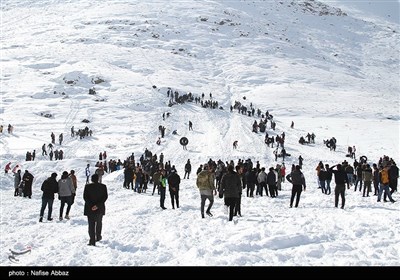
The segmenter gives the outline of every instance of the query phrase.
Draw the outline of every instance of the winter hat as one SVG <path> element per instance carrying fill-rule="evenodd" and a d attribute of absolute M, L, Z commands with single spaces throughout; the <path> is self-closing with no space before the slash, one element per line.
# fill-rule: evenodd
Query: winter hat
<path fill-rule="evenodd" d="M 51 174 L 51 177 L 56 178 L 57 176 L 57 172 L 56 174 L 55 172 Z"/>

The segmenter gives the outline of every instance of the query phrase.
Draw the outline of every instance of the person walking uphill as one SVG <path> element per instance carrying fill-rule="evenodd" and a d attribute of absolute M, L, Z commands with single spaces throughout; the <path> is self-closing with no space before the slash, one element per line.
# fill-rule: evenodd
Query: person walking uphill
<path fill-rule="evenodd" d="M 202 218 L 206 218 L 205 217 L 204 213 L 205 203 L 207 199 L 209 200 L 209 204 L 206 213 L 209 217 L 213 216 L 211 212 L 210 211 L 213 205 L 214 201 L 214 195 L 216 195 L 216 190 L 214 182 L 214 174 L 212 168 L 209 168 L 207 164 L 204 164 L 205 168 L 197 175 L 196 184 L 199 189 L 201 198 L 201 214 Z"/>
<path fill-rule="evenodd" d="M 176 201 L 176 205 L 178 209 L 179 207 L 179 189 L 180 181 L 181 181 L 180 177 L 177 173 L 175 169 L 172 169 L 170 174 L 167 179 L 168 182 L 170 195 L 171 199 L 172 209 L 175 209 L 174 203 L 174 199 Z"/>
<path fill-rule="evenodd" d="M 52 215 L 52 211 L 54 199 L 54 194 L 59 192 L 58 191 L 58 183 L 56 179 L 57 175 L 57 173 L 52 173 L 50 177 L 45 180 L 42 184 L 41 189 L 43 193 L 42 198 L 42 204 L 40 212 L 40 217 L 39 222 L 43 221 L 44 212 L 46 208 L 47 204 L 48 206 L 48 213 L 47 218 L 48 222 L 53 220 Z"/>
<path fill-rule="evenodd" d="M 342 204 L 341 209 L 344 209 L 345 201 L 345 188 L 346 188 L 345 184 L 347 184 L 348 189 L 349 187 L 349 180 L 346 172 L 343 168 L 341 164 L 338 164 L 333 166 L 329 169 L 335 176 L 335 185 L 336 183 L 335 192 L 335 205 L 336 209 L 338 207 L 339 195 L 341 196 L 342 200 Z M 338 170 L 333 170 L 336 166 Z"/>
<path fill-rule="evenodd" d="M 85 202 L 84 209 L 84 214 L 88 219 L 88 231 L 90 239 L 88 245 L 95 246 L 96 241 L 102 240 L 102 219 L 105 214 L 106 206 L 105 208 L 105 203 L 108 198 L 108 194 L 106 185 L 98 182 L 99 179 L 97 174 L 92 174 L 91 179 L 92 183 L 85 185 L 83 196 Z"/>
<path fill-rule="evenodd" d="M 297 209 L 300 199 L 301 193 L 304 186 L 304 192 L 306 189 L 306 185 L 305 178 L 303 174 L 300 170 L 300 165 L 296 165 L 294 170 L 289 174 L 285 177 L 291 184 L 292 182 L 292 193 L 290 201 L 290 208 L 292 208 L 294 199 L 296 195 L 296 201 L 295 206 Z"/>
<path fill-rule="evenodd" d="M 239 198 L 241 191 L 241 179 L 239 175 L 234 171 L 234 166 L 232 165 L 228 165 L 228 173 L 224 174 L 221 180 L 220 192 L 222 192 L 224 196 L 225 203 L 229 208 L 229 221 L 232 221 L 236 202 Z"/>

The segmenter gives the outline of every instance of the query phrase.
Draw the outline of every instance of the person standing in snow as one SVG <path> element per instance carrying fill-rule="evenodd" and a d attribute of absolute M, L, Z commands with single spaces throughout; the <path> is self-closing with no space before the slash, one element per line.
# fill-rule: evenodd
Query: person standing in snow
<path fill-rule="evenodd" d="M 63 139 L 63 133 L 59 134 L 59 145 L 62 145 Z"/>
<path fill-rule="evenodd" d="M 19 196 L 19 187 L 22 179 L 21 176 L 21 171 L 20 169 L 18 170 L 14 173 L 14 196 Z"/>
<path fill-rule="evenodd" d="M 105 214 L 106 206 L 105 208 L 105 203 L 108 198 L 108 194 L 106 185 L 98 182 L 99 178 L 97 174 L 92 174 L 91 179 L 92 183 L 85 185 L 83 196 L 85 202 L 84 209 L 84 214 L 88 219 L 88 231 L 90 239 L 88 245 L 95 246 L 96 242 L 102 240 L 102 219 Z"/>
<path fill-rule="evenodd" d="M 164 168 L 161 172 L 160 180 L 160 184 L 159 188 L 160 192 L 160 206 L 163 210 L 167 209 L 164 204 L 165 202 L 165 196 L 166 188 L 168 184 L 168 183 L 166 175 L 166 171 Z"/>
<path fill-rule="evenodd" d="M 397 191 L 398 180 L 399 176 L 399 169 L 394 161 L 392 159 L 391 164 L 389 171 L 389 183 L 390 193 L 392 194 Z"/>
<path fill-rule="evenodd" d="M 102 183 L 102 178 L 105 173 L 104 171 L 103 164 L 101 161 L 98 167 L 95 171 L 95 174 L 97 174 L 99 178 L 99 183 Z"/>
<path fill-rule="evenodd" d="M 4 168 L 6 175 L 8 172 L 9 170 L 10 172 L 11 168 L 11 162 L 10 162 L 5 166 L 5 170 Z"/>
<path fill-rule="evenodd" d="M 379 202 L 381 201 L 381 197 L 383 192 L 385 193 L 385 197 L 384 198 L 386 203 L 386 195 L 393 204 L 395 201 L 392 197 L 389 188 L 390 178 L 389 171 L 390 167 L 390 163 L 384 162 L 382 168 L 379 173 L 380 185 L 377 202 Z"/>
<path fill-rule="evenodd" d="M 47 155 L 46 148 L 46 144 L 43 144 L 42 147 L 42 156 Z"/>
<path fill-rule="evenodd" d="M 89 179 L 91 174 L 90 171 L 89 166 L 90 168 L 90 164 L 87 164 L 87 167 L 85 169 L 85 174 L 87 179 L 86 180 L 86 184 L 89 184 Z"/>
<path fill-rule="evenodd" d="M 54 194 L 58 192 L 58 182 L 56 181 L 57 173 L 52 173 L 50 177 L 45 180 L 42 184 L 41 189 L 43 193 L 42 196 L 42 204 L 40 212 L 40 217 L 39 222 L 43 221 L 44 212 L 47 206 L 48 206 L 48 213 L 47 218 L 48 222 L 53 220 L 52 216 L 52 212 L 54 199 Z"/>
<path fill-rule="evenodd" d="M 179 194 L 180 176 L 177 174 L 176 169 L 172 168 L 171 171 L 170 176 L 169 174 L 167 181 L 168 179 L 169 190 L 171 199 L 172 209 L 175 209 L 174 202 L 175 199 L 177 208 L 179 208 Z"/>
<path fill-rule="evenodd" d="M 240 179 L 241 185 L 240 191 L 238 196 L 236 200 L 236 203 L 234 209 L 234 216 L 238 216 L 240 217 L 242 216 L 241 211 L 241 203 L 242 191 L 245 187 L 246 188 L 245 174 L 245 170 L 243 165 L 237 165 L 235 168 L 238 175 Z"/>
<path fill-rule="evenodd" d="M 341 164 L 333 165 L 330 169 L 335 176 L 335 181 L 336 185 L 335 190 L 335 206 L 337 209 L 339 200 L 339 196 L 340 194 L 342 200 L 342 204 L 341 209 L 344 209 L 345 201 L 345 188 L 346 188 L 345 184 L 347 184 L 348 189 L 349 187 L 349 179 L 346 172 L 343 168 Z M 337 170 L 333 170 L 336 166 Z"/>
<path fill-rule="evenodd" d="M 230 164 L 227 166 L 228 172 L 224 174 L 221 180 L 220 192 L 222 192 L 224 197 L 225 203 L 229 208 L 229 221 L 232 221 L 236 204 L 236 202 L 239 198 L 241 191 L 242 186 L 241 185 L 241 179 L 239 175 L 234 171 L 234 166 Z"/>
<path fill-rule="evenodd" d="M 77 178 L 75 174 L 75 171 L 73 170 L 71 170 L 69 176 L 71 178 L 73 185 L 75 191 L 72 196 L 72 204 L 73 204 L 75 199 L 77 187 Z"/>
<path fill-rule="evenodd" d="M 186 165 L 185 163 L 185 168 L 184 179 L 186 179 L 186 175 L 187 175 L 187 179 L 189 179 L 189 176 L 191 172 L 191 166 L 190 159 L 188 159 Z"/>
<path fill-rule="evenodd" d="M 67 204 L 65 219 L 69 219 L 69 214 L 72 204 L 72 198 L 75 192 L 75 191 L 72 180 L 69 176 L 68 172 L 64 171 L 62 174 L 61 178 L 58 182 L 58 193 L 59 199 L 61 202 L 59 220 L 63 220 L 63 212 L 65 204 Z"/>
<path fill-rule="evenodd" d="M 238 143 L 238 142 L 236 139 L 233 143 L 233 149 L 237 149 Z"/>
<path fill-rule="evenodd" d="M 23 182 L 24 180 L 23 197 L 29 197 L 29 199 L 31 199 L 32 191 L 32 185 L 34 177 L 28 170 L 26 170 L 22 178 Z"/>
<path fill-rule="evenodd" d="M 201 198 L 201 214 L 202 218 L 206 218 L 205 217 L 204 213 L 205 203 L 207 199 L 209 200 L 209 204 L 206 213 L 209 217 L 213 216 L 211 212 L 210 211 L 213 205 L 214 201 L 214 195 L 216 195 L 216 189 L 214 183 L 214 177 L 212 168 L 209 168 L 208 164 L 204 164 L 205 168 L 197 175 L 196 184 L 199 190 Z"/>
<path fill-rule="evenodd" d="M 277 182 L 277 175 L 273 167 L 270 167 L 269 170 L 268 175 L 267 173 L 266 183 L 268 186 L 269 192 L 272 199 L 278 195 Z"/>
<path fill-rule="evenodd" d="M 295 168 L 296 169 L 286 176 L 286 179 L 293 185 L 292 188 L 292 192 L 290 202 L 290 208 L 292 208 L 294 199 L 296 195 L 296 201 L 295 206 L 297 209 L 300 200 L 300 196 L 304 186 L 304 192 L 306 189 L 306 184 L 305 179 L 303 174 L 300 170 L 300 166 L 296 164 Z"/>

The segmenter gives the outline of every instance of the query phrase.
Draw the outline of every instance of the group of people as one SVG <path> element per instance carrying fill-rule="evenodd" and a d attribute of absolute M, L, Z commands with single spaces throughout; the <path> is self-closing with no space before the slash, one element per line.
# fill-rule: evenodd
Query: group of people
<path fill-rule="evenodd" d="M 34 176 L 27 170 L 26 169 L 23 175 L 21 175 L 22 172 L 18 165 L 13 169 L 14 179 L 14 196 L 20 196 L 27 197 L 31 200 L 32 192 L 32 187 Z"/>
<path fill-rule="evenodd" d="M 235 166 L 231 161 L 223 172 L 224 173 L 216 175 L 216 166 L 208 163 L 202 165 L 202 169 L 197 174 L 196 184 L 199 190 L 201 199 L 200 209 L 202 218 L 205 218 L 205 214 L 212 217 L 211 209 L 214 202 L 214 196 L 218 193 L 219 198 L 224 198 L 224 203 L 228 210 L 228 220 L 232 221 L 234 216 L 241 216 L 241 202 L 242 190 L 246 188 L 253 189 L 257 181 L 257 192 L 261 197 L 263 187 L 268 195 L 267 184 L 271 197 L 276 197 L 278 192 L 277 184 L 277 175 L 274 168 L 270 167 L 268 175 L 265 172 L 265 168 L 253 168 L 246 163 L 240 162 Z M 301 192 L 306 186 L 304 175 L 300 170 L 300 166 L 297 165 L 291 173 L 286 176 L 287 180 L 293 184 L 291 200 L 290 201 L 290 207 L 292 207 L 295 196 L 296 198 L 295 207 L 298 207 Z M 208 199 L 209 203 L 205 211 L 205 204 Z M 252 192 L 249 196 L 253 197 Z"/>
<path fill-rule="evenodd" d="M 7 130 L 8 134 L 13 134 L 13 131 L 14 127 L 10 124 L 8 124 Z M 3 133 L 3 129 L 4 129 L 3 125 L 0 125 L 0 133 Z"/>
<path fill-rule="evenodd" d="M 52 161 L 54 156 L 55 161 L 56 160 L 63 160 L 64 158 L 64 151 L 61 149 L 55 149 L 53 153 L 53 150 L 55 143 L 49 143 L 47 146 L 48 150 L 48 154 L 46 150 L 46 146 L 45 142 L 42 146 L 42 156 L 46 156 L 49 155 L 50 162 L 51 161 Z M 34 160 L 34 159 L 35 158 L 31 159 Z M 28 158 L 28 155 L 27 156 Z"/>
<path fill-rule="evenodd" d="M 399 170 L 394 160 L 386 156 L 379 159 L 378 163 L 373 163 L 372 168 L 361 156 L 359 161 L 355 160 L 352 166 L 346 160 L 339 164 L 331 167 L 327 164 L 324 165 L 321 160 L 316 168 L 319 187 L 323 191 L 321 192 L 329 195 L 331 192 L 330 183 L 332 179 L 332 174 L 335 174 L 335 181 L 336 185 L 335 190 L 335 204 L 337 207 L 337 201 L 339 194 L 342 198 L 342 209 L 345 204 L 345 190 L 344 186 L 347 186 L 347 189 L 354 185 L 354 191 L 356 192 L 358 188 L 363 197 L 369 197 L 369 193 L 373 192 L 374 196 L 378 196 L 377 201 L 380 202 L 382 194 L 384 194 L 384 201 L 387 202 L 388 200 L 392 203 L 396 201 L 392 198 L 392 194 L 397 191 L 397 185 L 399 174 Z M 374 187 L 374 191 L 372 191 L 372 186 Z M 336 167 L 336 171 L 332 169 Z"/>
<path fill-rule="evenodd" d="M 58 197 L 60 201 L 60 205 L 59 220 L 62 221 L 64 216 L 63 216 L 65 204 L 67 207 L 65 215 L 65 219 L 70 219 L 69 215 L 71 207 L 74 202 L 77 186 L 77 179 L 75 175 L 75 171 L 71 169 L 70 173 L 63 171 L 61 178 L 57 182 L 57 173 L 53 172 L 50 177 L 45 180 L 41 185 L 42 195 L 42 206 L 40 211 L 40 215 L 39 222 L 43 222 L 44 211 L 48 206 L 48 211 L 47 220 L 52 222 L 52 212 L 55 194 L 58 193 Z"/>
<path fill-rule="evenodd" d="M 8 162 L 5 167 L 4 172 L 5 170 L 5 174 L 8 174 L 11 170 L 14 177 L 14 196 L 20 196 L 27 197 L 31 200 L 32 192 L 32 187 L 34 176 L 27 170 L 26 169 L 23 175 L 21 175 L 22 172 L 19 164 L 16 164 L 12 169 L 11 166 L 12 162 Z"/>
<path fill-rule="evenodd" d="M 242 190 L 247 189 L 247 197 L 254 197 L 254 191 L 256 185 L 256 195 L 262 196 L 264 188 L 268 197 L 268 191 L 271 198 L 276 197 L 281 187 L 282 178 L 285 174 L 285 169 L 284 165 L 277 165 L 276 169 L 271 167 L 267 175 L 264 167 L 260 168 L 259 161 L 254 167 L 250 159 L 246 160 L 238 160 L 236 165 L 233 160 L 225 163 L 220 160 L 216 162 L 210 159 L 207 163 L 201 164 L 197 171 L 196 184 L 199 190 L 201 199 L 201 205 L 200 209 L 202 218 L 206 215 L 213 216 L 211 211 L 214 201 L 214 196 L 218 193 L 219 198 L 224 198 L 224 203 L 229 213 L 228 218 L 231 222 L 234 216 L 241 216 L 241 202 Z M 205 204 L 208 199 L 210 202 L 205 212 Z"/>
<path fill-rule="evenodd" d="M 53 172 L 50 177 L 43 181 L 41 188 L 42 192 L 42 206 L 41 206 L 39 222 L 43 222 L 44 212 L 48 207 L 47 218 L 48 221 L 53 221 L 52 213 L 55 194 L 58 193 L 58 197 L 60 201 L 59 220 L 70 219 L 69 215 L 71 207 L 74 203 L 77 189 L 77 179 L 75 175 L 75 171 L 71 169 L 70 173 L 63 171 L 61 178 L 57 182 L 57 173 Z M 108 198 L 108 194 L 106 185 L 99 182 L 99 177 L 96 173 L 91 176 L 91 183 L 86 183 L 83 194 L 83 198 L 85 202 L 84 209 L 84 214 L 88 219 L 88 225 L 89 241 L 88 245 L 95 246 L 97 241 L 102 240 L 102 219 L 105 214 L 105 202 Z M 65 216 L 63 216 L 65 204 L 67 206 Z"/>
<path fill-rule="evenodd" d="M 241 216 L 241 202 L 242 190 L 248 186 L 248 196 L 253 197 L 254 185 L 257 185 L 256 195 L 261 195 L 264 188 L 268 196 L 268 189 L 271 197 L 276 197 L 280 189 L 277 184 L 286 178 L 292 185 L 289 208 L 298 207 L 300 201 L 301 193 L 306 190 L 306 181 L 302 170 L 302 159 L 300 155 L 298 165 L 293 165 L 290 173 L 286 175 L 281 168 L 277 170 L 271 166 L 267 175 L 264 168 L 251 166 L 247 168 L 240 162 L 236 165 L 230 162 L 222 172 L 217 173 L 218 166 L 207 162 L 197 173 L 196 184 L 199 190 L 201 200 L 200 205 L 201 217 L 213 216 L 211 210 L 214 203 L 214 197 L 218 193 L 220 198 L 224 198 L 224 203 L 229 210 L 228 220 L 232 221 L 235 215 Z M 129 177 L 125 171 L 130 171 L 134 174 L 147 174 L 148 182 L 153 181 L 153 195 L 157 187 L 160 197 L 160 208 L 165 210 L 165 197 L 167 186 L 170 194 L 172 209 L 179 208 L 179 191 L 181 179 L 175 167 L 168 168 L 161 163 L 156 162 L 147 167 L 147 160 L 152 161 L 152 155 L 146 155 L 140 165 L 122 165 L 125 169 L 124 187 L 129 188 L 129 183 L 135 181 L 135 187 L 131 188 L 138 192 L 143 189 L 138 177 Z M 105 213 L 105 202 L 108 198 L 107 187 L 102 182 L 102 176 L 105 172 L 101 161 L 92 176 L 89 163 L 85 168 L 86 181 L 83 196 L 85 202 L 84 213 L 88 218 L 89 245 L 93 246 L 102 239 L 102 218 Z M 77 186 L 77 180 L 73 169 L 69 172 L 65 171 L 61 174 L 61 179 L 57 180 L 57 173 L 53 172 L 42 184 L 41 189 L 43 193 L 39 222 L 43 222 L 44 212 L 48 207 L 47 221 L 53 220 L 52 213 L 55 194 L 59 194 L 60 206 L 59 220 L 68 219 L 72 205 L 74 204 Z M 341 208 L 345 207 L 345 189 L 350 187 L 351 181 L 342 163 L 331 167 L 324 165 L 320 168 L 318 176 L 322 193 L 331 194 L 330 183 L 333 174 L 335 177 L 335 207 L 339 206 L 339 197 L 341 197 Z M 397 175 L 391 175 L 390 168 L 396 164 L 385 158 L 380 165 L 378 176 L 380 188 L 377 193 L 379 202 L 383 193 L 394 203 L 390 189 L 392 185 L 391 180 L 396 177 L 396 191 L 397 187 L 398 170 Z M 21 169 L 15 171 L 15 182 L 20 188 L 20 181 L 24 182 L 23 194 L 31 199 L 33 175 L 26 170 L 21 179 Z M 282 137 L 277 135 L 277 147 L 281 146 L 283 159 L 287 154 L 284 148 L 284 132 Z M 191 171 L 191 164 L 189 159 L 185 165 L 185 174 L 183 179 L 189 178 Z M 332 138 L 325 142 L 328 147 L 335 151 L 336 145 L 336 139 Z M 372 180 L 364 179 L 364 191 L 369 197 L 370 186 L 367 182 Z M 100 161 L 107 160 L 106 152 L 98 154 Z M 315 134 L 307 135 L 309 143 L 314 142 Z M 161 138 L 164 137 L 165 127 L 160 126 Z M 365 165 L 362 172 L 369 173 L 370 167 Z M 238 140 L 233 142 L 233 150 L 238 148 Z M 267 110 L 265 123 L 271 119 Z M 193 130 L 193 124 L 189 120 L 189 130 Z M 60 133 L 59 143 L 61 146 L 63 139 Z M 74 128 L 72 127 L 70 136 L 74 136 Z M 52 132 L 52 143 L 55 144 L 54 134 Z M 5 174 L 11 169 L 10 165 L 5 170 Z M 41 150 L 46 153 L 45 144 Z M 252 181 L 248 180 L 251 176 L 256 179 Z M 278 148 L 275 153 L 277 161 Z M 357 180 L 354 186 L 357 190 Z M 66 211 L 64 217 L 64 209 L 66 205 Z M 291 127 L 295 127 L 293 121 Z M 207 208 L 205 203 L 209 201 Z"/>
<path fill-rule="evenodd" d="M 311 143 L 315 143 L 315 139 L 316 135 L 312 132 L 311 134 L 309 133 L 308 132 L 306 136 L 307 140 L 306 141 L 305 137 L 301 136 L 299 140 L 299 143 L 302 145 L 306 144 L 305 143 L 309 144 Z"/>
<path fill-rule="evenodd" d="M 69 172 L 63 171 L 61 178 L 57 180 L 58 173 L 54 172 L 48 178 L 44 180 L 41 186 L 42 196 L 42 201 L 39 218 L 39 222 L 43 222 L 45 212 L 47 207 L 47 221 L 53 221 L 52 217 L 55 194 L 57 194 L 60 201 L 59 220 L 70 219 L 70 210 L 75 201 L 77 186 L 77 178 L 73 169 Z M 83 198 L 85 202 L 84 213 L 88 218 L 88 228 L 90 240 L 88 245 L 95 245 L 96 241 L 100 241 L 102 238 L 101 234 L 102 228 L 102 218 L 105 213 L 105 202 L 108 197 L 106 185 L 100 183 L 98 174 L 91 175 L 91 183 L 86 182 Z M 18 163 L 15 167 L 11 168 L 12 162 L 6 164 L 4 171 L 6 175 L 11 171 L 14 176 L 14 196 L 22 196 L 31 199 L 32 195 L 32 187 L 34 176 L 26 169 L 22 176 L 22 171 Z M 66 206 L 65 217 L 64 214 L 64 209 Z M 179 205 L 177 201 L 177 206 Z"/>
<path fill-rule="evenodd" d="M 201 217 L 213 216 L 211 210 L 214 203 L 214 198 L 219 192 L 219 197 L 224 199 L 224 203 L 229 211 L 228 220 L 232 221 L 235 215 L 241 216 L 241 201 L 242 191 L 250 182 L 248 172 L 257 171 L 257 184 L 265 169 L 260 167 L 257 161 L 257 167 L 247 166 L 240 159 L 237 165 L 227 162 L 226 170 L 220 174 L 215 174 L 219 165 L 209 161 L 198 169 L 196 183 L 200 193 L 200 207 Z M 77 182 L 74 170 L 69 172 L 65 171 L 61 174 L 61 179 L 57 180 L 57 173 L 53 173 L 42 184 L 41 189 L 43 193 L 39 222 L 43 221 L 45 211 L 48 207 L 47 220 L 52 221 L 52 212 L 55 193 L 60 201 L 60 209 L 59 220 L 69 219 L 69 214 L 76 195 Z M 88 218 L 89 245 L 95 246 L 96 242 L 101 240 L 102 218 L 105 213 L 105 202 L 108 197 L 106 186 L 100 182 L 98 173 L 91 175 L 88 164 L 89 174 L 85 174 L 92 179 L 86 182 L 83 197 L 85 201 L 84 213 Z M 349 164 L 345 161 L 341 164 L 337 164 L 331 167 L 320 163 L 317 168 L 319 175 L 320 186 L 324 194 L 331 194 L 329 184 L 325 188 L 325 182 L 331 180 L 324 178 L 322 174 L 330 174 L 335 176 L 334 206 L 339 208 L 339 198 L 341 198 L 341 209 L 345 207 L 345 189 L 349 189 L 352 181 L 345 168 Z M 157 178 L 153 177 L 154 185 L 158 187 L 160 198 L 160 207 L 165 210 L 165 195 L 167 188 L 170 194 L 172 209 L 179 208 L 179 188 L 181 180 L 176 169 L 173 165 L 169 170 L 168 175 L 164 168 L 159 168 Z M 379 180 L 378 203 L 383 193 L 388 197 L 391 202 L 395 202 L 391 195 L 397 188 L 398 169 L 394 161 L 385 156 L 378 162 L 379 171 L 378 176 Z M 299 207 L 301 193 L 306 190 L 306 181 L 300 165 L 293 165 L 290 173 L 286 175 L 279 172 L 279 176 L 287 179 L 292 185 L 289 208 Z M 29 183 L 32 187 L 33 175 L 26 171 L 22 179 L 17 178 L 22 173 L 20 169 L 14 168 L 16 181 L 24 181 L 26 187 Z M 189 177 L 192 168 L 189 158 L 185 166 L 185 172 L 184 179 Z M 276 186 L 269 190 L 271 197 L 276 196 L 278 191 Z M 276 183 L 277 171 L 270 168 L 270 172 L 274 177 L 272 185 Z M 25 187 L 24 196 L 31 197 L 32 191 Z M 368 172 L 368 164 L 363 163 L 363 172 Z M 11 169 L 11 162 L 5 170 L 7 174 Z M 367 191 L 370 185 L 364 183 L 364 187 Z M 151 152 L 146 149 L 146 159 L 150 152 L 152 158 Z M 262 182 L 269 185 L 269 178 Z M 66 211 L 64 217 L 64 209 L 66 205 Z M 209 201 L 207 208 L 205 203 Z M 259 188 L 256 193 L 260 193 Z"/>

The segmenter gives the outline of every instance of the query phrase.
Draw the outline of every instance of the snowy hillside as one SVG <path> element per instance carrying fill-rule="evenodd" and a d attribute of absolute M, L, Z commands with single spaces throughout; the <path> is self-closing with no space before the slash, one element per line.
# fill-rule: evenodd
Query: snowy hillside
<path fill-rule="evenodd" d="M 30 266 L 303 266 L 349 265 L 374 266 L 399 265 L 399 203 L 377 203 L 376 196 L 364 197 L 351 189 L 346 192 L 346 209 L 334 209 L 334 195 L 323 195 L 317 187 L 316 167 L 319 161 L 332 165 L 345 161 L 348 146 L 357 146 L 356 157 L 365 155 L 372 166 L 385 154 L 400 163 L 400 86 L 398 1 L 383 1 L 380 9 L 342 1 L 135 1 L 43 0 L 37 1 L 3 0 L 1 4 L 1 96 L 0 123 L 5 127 L 0 135 L 2 169 L 9 162 L 35 175 L 32 199 L 13 197 L 13 177 L 11 173 L 0 177 L 1 211 L 0 266 L 16 265 L 7 258 L 9 248 L 21 249 L 31 245 L 32 253 L 21 257 L 17 265 Z M 252 133 L 252 123 L 261 117 L 243 115 L 229 108 L 236 102 L 273 114 L 277 130 L 266 127 L 270 137 L 286 133 L 285 149 L 291 156 L 284 161 L 289 170 L 302 154 L 307 187 L 296 210 L 288 208 L 292 185 L 285 181 L 277 198 L 242 196 L 242 217 L 235 218 L 235 223 L 228 222 L 222 200 L 216 196 L 212 218 L 200 219 L 200 197 L 195 181 L 196 168 L 210 159 L 226 161 L 249 158 L 267 169 L 283 161 L 275 161 L 272 149 L 264 143 L 265 133 Z M 180 195 L 181 207 L 172 211 L 168 192 L 166 200 L 167 210 L 161 211 L 157 194 L 139 194 L 123 188 L 123 169 L 106 175 L 103 180 L 109 191 L 106 215 L 103 220 L 103 240 L 96 249 L 88 247 L 87 220 L 83 213 L 84 170 L 88 162 L 94 172 L 99 152 L 107 151 L 108 158 L 123 161 L 133 152 L 138 160 L 146 148 L 159 156 L 161 152 L 177 169 L 182 179 Z M 41 183 L 52 174 L 75 169 L 78 179 L 78 192 L 69 221 L 38 222 L 41 203 Z M 193 101 L 169 106 L 168 89 L 197 97 L 219 102 L 217 109 L 203 108 Z M 41 154 L 41 145 L 50 143 L 50 133 L 64 134 L 64 143 L 55 147 L 64 151 L 65 160 L 53 161 Z M 93 137 L 70 137 L 71 126 L 77 129 L 87 126 L 93 131 Z M 316 144 L 299 145 L 298 138 L 312 132 L 316 134 Z M 183 180 L 184 166 L 188 158 L 193 163 L 190 180 Z M 335 152 L 329 150 L 322 141 L 336 137 L 338 146 Z M 160 146 L 156 144 L 160 125 L 167 129 Z M 26 151 L 37 152 L 35 161 L 25 161 Z M 58 218 L 59 200 L 54 199 L 53 217 Z M 181 137 L 188 137 L 187 151 L 178 143 Z M 12 134 L 7 133 L 8 124 L 15 126 Z M 238 140 L 238 149 L 233 151 L 232 142 Z M 193 122 L 193 131 L 188 130 L 188 120 Z M 171 115 L 163 120 L 162 114 L 167 112 Z M 89 89 L 94 89 L 97 94 L 89 94 Z M 392 197 L 399 199 L 398 191 Z"/>

